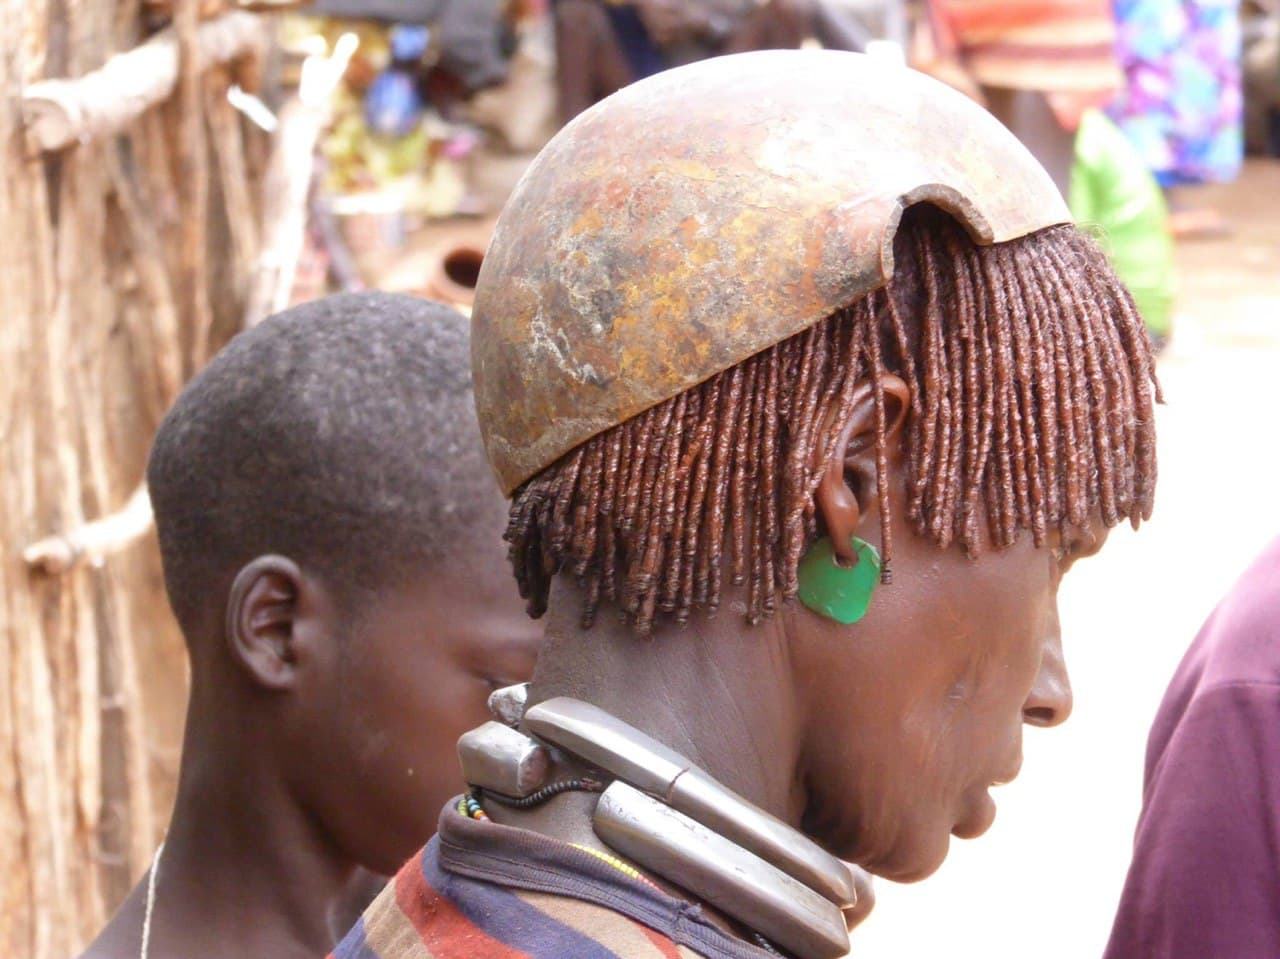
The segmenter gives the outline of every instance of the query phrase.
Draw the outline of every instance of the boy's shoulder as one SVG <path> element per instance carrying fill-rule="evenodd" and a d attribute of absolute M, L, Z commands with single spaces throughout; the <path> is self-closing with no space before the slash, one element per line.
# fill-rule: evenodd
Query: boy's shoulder
<path fill-rule="evenodd" d="M 138 959 L 142 952 L 142 941 L 147 901 L 149 873 L 145 873 L 139 882 L 134 886 L 96 937 L 76 959 Z M 164 959 L 153 940 L 150 949 L 150 959 Z"/>
<path fill-rule="evenodd" d="M 135 903 L 136 889 L 134 891 L 89 946 L 79 955 L 78 959 L 137 959 L 141 950 L 141 937 L 142 913 Z"/>

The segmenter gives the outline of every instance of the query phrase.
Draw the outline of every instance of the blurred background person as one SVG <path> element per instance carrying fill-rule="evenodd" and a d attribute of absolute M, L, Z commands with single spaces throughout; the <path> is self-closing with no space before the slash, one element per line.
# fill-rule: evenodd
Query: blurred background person
<path fill-rule="evenodd" d="M 1075 155 L 1070 178 L 1069 205 L 1077 224 L 1094 234 L 1108 254 L 1112 264 L 1132 294 L 1156 349 L 1163 349 L 1171 337 L 1174 299 L 1174 257 L 1166 204 L 1161 189 L 1132 144 L 1103 112 L 1092 108 L 1083 115 L 1074 142 Z"/>
<path fill-rule="evenodd" d="M 1244 91 L 1244 132 L 1246 153 L 1280 157 L 1280 0 L 1251 0 L 1242 10 L 1242 67 Z"/>
<path fill-rule="evenodd" d="M 1116 56 L 1116 26 L 1109 0 L 925 0 L 912 54 L 915 65 L 978 99 L 1024 143 L 1048 171 L 1065 197 L 1069 193 L 1075 134 L 1085 109 L 1106 105 L 1124 80 Z"/>
<path fill-rule="evenodd" d="M 507 78 L 509 61 L 515 45 L 509 4 L 501 0 L 316 0 L 308 9 L 318 15 L 416 26 L 434 33 L 434 62 L 421 78 L 423 89 L 437 94 L 437 99 L 455 99 L 502 82 Z M 422 52 L 412 59 L 421 59 Z"/>
<path fill-rule="evenodd" d="M 1280 542 L 1278 538 L 1264 551 L 1209 618 L 1177 670 L 1152 726 L 1146 758 L 1144 797 L 1132 862 L 1105 959 L 1194 959 L 1280 956 L 1280 698 Z"/>
<path fill-rule="evenodd" d="M 1158 346 L 1170 336 L 1173 264 L 1166 201 L 1141 156 L 1101 110 L 1125 85 L 1116 51 L 1117 31 L 1110 0 L 1063 3 L 1050 0 L 1023 0 L 1013 3 L 990 0 L 925 0 L 912 54 L 916 65 L 985 104 L 1036 156 L 1068 199 L 1075 221 L 1096 234 L 1107 250 L 1115 269 L 1135 296 L 1147 327 Z"/>
<path fill-rule="evenodd" d="M 832 49 L 862 50 L 869 36 L 859 22 L 845 10 L 817 0 L 772 0 L 759 4 L 751 0 L 638 0 L 629 3 L 610 0 L 553 0 L 558 66 L 557 79 L 561 122 L 567 122 L 590 105 L 637 80 L 669 68 L 711 56 L 767 49 L 797 48 L 811 38 Z"/>
<path fill-rule="evenodd" d="M 1232 181 L 1239 173 L 1243 159 L 1240 0 L 1115 0 L 1119 57 L 1126 79 L 1108 110 L 1164 188 Z M 1224 232 L 1225 222 L 1217 210 L 1186 208 L 1175 197 L 1169 225 L 1176 236 L 1201 235 Z"/>

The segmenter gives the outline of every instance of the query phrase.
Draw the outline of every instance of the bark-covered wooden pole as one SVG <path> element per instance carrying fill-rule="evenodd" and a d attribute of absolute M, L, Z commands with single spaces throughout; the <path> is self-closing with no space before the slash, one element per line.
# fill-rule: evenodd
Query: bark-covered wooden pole
<path fill-rule="evenodd" d="M 257 134 L 226 108 L 226 89 L 265 40 L 261 22 L 246 14 L 197 22 L 194 1 L 175 4 L 176 27 L 147 43 L 138 0 L 0 0 L 0 277 L 0 813 L 0 956 L 65 959 L 85 943 L 148 863 L 171 800 L 185 691 L 185 656 L 164 599 L 141 481 L 148 446 L 158 419 L 192 369 L 238 327 L 258 232 L 256 163 L 245 157 Z M 139 61 L 161 69 L 138 74 Z"/>

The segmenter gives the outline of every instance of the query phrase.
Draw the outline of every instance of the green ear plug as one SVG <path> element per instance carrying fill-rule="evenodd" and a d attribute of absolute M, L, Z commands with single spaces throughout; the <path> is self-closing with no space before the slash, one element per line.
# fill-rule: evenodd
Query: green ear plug
<path fill-rule="evenodd" d="M 858 537 L 850 538 L 858 559 L 853 566 L 842 566 L 837 561 L 831 539 L 824 536 L 814 543 L 801 560 L 798 568 L 799 598 L 804 607 L 845 626 L 861 620 L 869 607 L 872 595 L 880 580 L 881 560 L 876 548 Z"/>

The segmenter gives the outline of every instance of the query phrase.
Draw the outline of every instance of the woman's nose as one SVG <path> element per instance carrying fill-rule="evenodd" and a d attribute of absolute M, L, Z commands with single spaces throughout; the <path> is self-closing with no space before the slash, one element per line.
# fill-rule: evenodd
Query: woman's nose
<path fill-rule="evenodd" d="M 1031 690 L 1023 706 L 1024 722 L 1034 726 L 1048 728 L 1064 723 L 1072 711 L 1073 697 L 1063 652 L 1056 608 L 1052 614 L 1039 669 Z"/>

